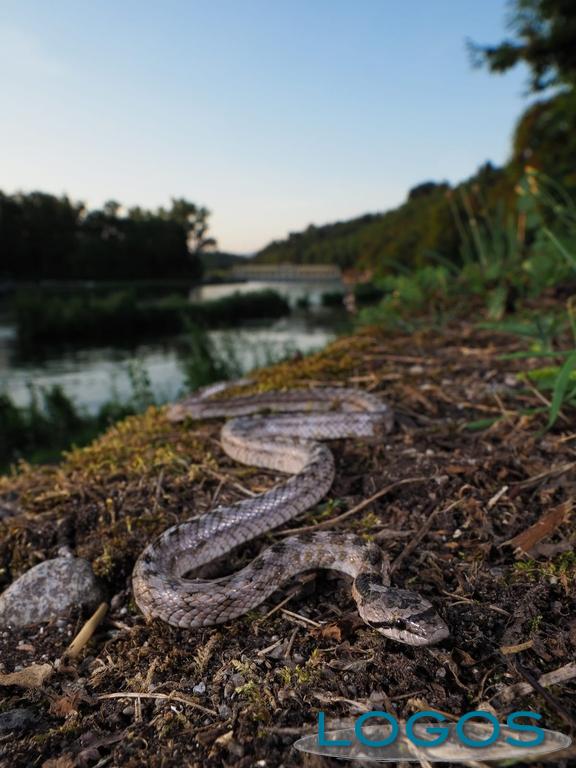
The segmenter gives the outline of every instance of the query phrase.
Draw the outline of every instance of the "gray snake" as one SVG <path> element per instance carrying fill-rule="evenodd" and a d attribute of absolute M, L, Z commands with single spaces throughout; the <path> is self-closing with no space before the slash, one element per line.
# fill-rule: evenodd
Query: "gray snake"
<path fill-rule="evenodd" d="M 437 643 L 448 636 L 448 629 L 431 604 L 417 593 L 389 586 L 388 563 L 378 547 L 351 533 L 319 532 L 291 536 L 266 549 L 247 566 L 234 574 L 217 579 L 185 578 L 189 573 L 225 555 L 239 545 L 281 525 L 315 505 L 329 491 L 335 476 L 334 458 L 329 448 L 321 441 L 350 437 L 373 438 L 391 431 L 394 419 L 389 408 L 377 397 L 359 390 L 330 388 L 303 389 L 213 400 L 217 388 L 209 388 L 169 407 L 167 417 L 172 421 L 234 416 L 222 427 L 221 444 L 227 454 L 240 462 L 292 474 L 285 482 L 252 498 L 213 510 L 167 529 L 141 553 L 133 570 L 133 590 L 136 603 L 147 618 L 157 617 L 177 627 L 198 628 L 230 621 L 259 605 L 293 575 L 312 569 L 327 568 L 352 576 L 352 593 L 363 621 L 386 637 L 415 646 Z"/>

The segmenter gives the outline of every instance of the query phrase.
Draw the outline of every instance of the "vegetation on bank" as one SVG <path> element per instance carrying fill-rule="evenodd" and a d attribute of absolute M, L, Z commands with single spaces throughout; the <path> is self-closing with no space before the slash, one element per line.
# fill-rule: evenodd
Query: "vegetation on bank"
<path fill-rule="evenodd" d="M 100 408 L 94 415 L 81 411 L 58 385 L 50 388 L 38 390 L 31 388 L 29 405 L 25 406 L 17 406 L 7 394 L 0 394 L 0 471 L 6 471 L 12 463 L 22 459 L 36 463 L 52 462 L 59 459 L 63 450 L 68 449 L 73 445 L 81 446 L 90 442 L 114 423 L 136 412 L 136 403 L 122 403 L 116 400 L 112 400 Z"/>
<path fill-rule="evenodd" d="M 284 316 L 290 312 L 290 306 L 284 297 L 272 290 L 257 291 L 244 294 L 238 293 L 217 299 L 200 302 L 189 302 L 187 297 L 174 294 L 155 300 L 140 300 L 135 290 L 118 291 L 108 295 L 81 292 L 74 296 L 49 296 L 39 291 L 26 290 L 17 295 L 14 304 L 14 316 L 20 344 L 26 347 L 48 342 L 55 343 L 109 344 L 111 339 L 123 342 L 184 332 L 190 323 L 213 328 L 230 326 L 246 320 L 273 319 Z"/>
<path fill-rule="evenodd" d="M 17 405 L 7 393 L 0 391 L 0 474 L 18 461 L 23 460 L 33 463 L 52 463 L 61 459 L 63 451 L 88 444 L 113 424 L 131 415 L 140 414 L 152 405 L 160 405 L 162 401 L 155 396 L 146 368 L 137 360 L 126 366 L 130 385 L 129 395 L 121 398 L 112 387 L 108 400 L 93 413 L 77 405 L 60 386 L 29 388 L 29 402 L 25 405 Z M 214 382 L 238 378 L 245 373 L 232 337 L 225 337 L 216 345 L 205 328 L 187 320 L 186 331 L 178 341 L 179 366 L 182 374 L 182 395 Z M 250 350 L 257 367 L 267 366 L 294 355 L 294 350 L 289 346 L 259 345 Z M 244 348 L 250 345 L 243 341 Z"/>
<path fill-rule="evenodd" d="M 379 304 L 362 311 L 361 322 L 409 325 L 422 315 L 440 321 L 448 315 L 456 316 L 474 306 L 490 320 L 501 320 L 506 314 L 522 311 L 546 292 L 561 287 L 568 289 L 571 284 L 576 287 L 576 204 L 566 190 L 545 175 L 530 167 L 515 189 L 515 209 L 509 214 L 500 207 L 493 209 L 483 205 L 480 191 L 462 192 L 462 205 L 468 216 L 462 218 L 455 211 L 455 219 L 460 237 L 458 262 L 450 261 L 439 254 L 427 265 L 415 270 L 391 273 L 374 281 L 385 294 Z"/>

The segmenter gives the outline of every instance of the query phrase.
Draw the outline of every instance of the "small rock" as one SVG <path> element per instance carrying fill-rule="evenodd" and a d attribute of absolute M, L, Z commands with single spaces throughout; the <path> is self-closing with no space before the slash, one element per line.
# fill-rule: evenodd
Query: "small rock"
<path fill-rule="evenodd" d="M 205 693 L 206 689 L 206 686 L 204 682 L 201 682 L 194 686 L 193 687 L 193 692 L 196 693 L 201 694 Z"/>
<path fill-rule="evenodd" d="M 270 658 L 278 660 L 283 658 L 285 654 L 287 643 L 283 643 L 278 646 L 270 651 L 267 655 Z"/>
<path fill-rule="evenodd" d="M 21 641 L 20 640 L 17 646 L 17 650 L 27 652 L 34 653 L 36 648 L 32 645 L 28 643 Z"/>
<path fill-rule="evenodd" d="M 0 734 L 7 734 L 11 732 L 20 732 L 29 730 L 41 723 L 41 719 L 33 710 L 25 708 L 17 708 L 0 713 Z"/>
<path fill-rule="evenodd" d="M 73 553 L 69 546 L 65 545 L 58 547 L 58 557 L 65 557 L 69 558 L 73 557 Z"/>
<path fill-rule="evenodd" d="M 102 593 L 89 562 L 81 558 L 60 557 L 38 564 L 25 573 L 9 586 L 0 596 L 0 626 L 23 626 L 51 620 L 75 607 L 85 606 L 93 609 L 102 599 Z"/>
<path fill-rule="evenodd" d="M 435 674 L 438 679 L 442 679 L 445 678 L 446 674 L 446 670 L 443 668 L 441 667 L 437 669 Z"/>

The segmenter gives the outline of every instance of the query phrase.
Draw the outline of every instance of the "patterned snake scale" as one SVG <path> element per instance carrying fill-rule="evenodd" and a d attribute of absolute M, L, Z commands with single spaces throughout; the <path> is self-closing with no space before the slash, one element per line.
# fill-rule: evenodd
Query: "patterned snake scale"
<path fill-rule="evenodd" d="M 263 551 L 248 566 L 231 575 L 209 581 L 185 575 L 229 553 L 236 547 L 283 524 L 320 502 L 332 485 L 335 474 L 334 456 L 326 445 L 317 441 L 347 438 L 375 438 L 392 430 L 393 413 L 378 397 L 358 390 L 330 388 L 303 389 L 221 399 L 210 399 L 227 385 L 216 385 L 169 407 L 167 416 L 170 421 L 224 417 L 234 417 L 225 423 L 221 435 L 222 447 L 230 457 L 243 463 L 287 473 L 293 476 L 272 489 L 250 499 L 215 509 L 167 529 L 143 551 L 133 570 L 133 589 L 136 602 L 147 619 L 157 617 L 172 625 L 193 629 L 230 621 L 261 604 L 285 582 L 300 572 L 321 568 L 332 569 L 353 577 L 352 593 L 363 621 L 386 637 L 415 646 L 434 644 L 448 637 L 448 629 L 429 602 L 417 593 L 389 586 L 388 564 L 379 548 L 350 533 L 322 532 L 291 536 Z"/>

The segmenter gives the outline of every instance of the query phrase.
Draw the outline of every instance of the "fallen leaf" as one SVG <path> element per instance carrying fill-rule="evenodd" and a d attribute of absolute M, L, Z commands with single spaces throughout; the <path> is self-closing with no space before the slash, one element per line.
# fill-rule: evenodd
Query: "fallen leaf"
<path fill-rule="evenodd" d="M 327 639 L 334 640 L 339 643 L 342 639 L 342 632 L 340 627 L 336 624 L 331 624 L 320 627 L 318 633 L 322 639 Z"/>
<path fill-rule="evenodd" d="M 532 648 L 533 644 L 533 640 L 529 640 L 518 644 L 512 645 L 501 646 L 499 650 L 504 655 L 509 655 L 518 653 Z"/>
<path fill-rule="evenodd" d="M 75 768 L 75 762 L 73 758 L 69 755 L 66 754 L 56 758 L 50 758 L 42 763 L 42 768 Z"/>
<path fill-rule="evenodd" d="M 572 501 L 569 500 L 552 509 L 545 514 L 534 524 L 513 538 L 503 543 L 516 549 L 522 550 L 522 552 L 527 553 L 539 542 L 544 538 L 552 534 L 567 518 L 571 511 L 573 506 Z"/>
<path fill-rule="evenodd" d="M 473 666 L 477 664 L 477 660 L 473 657 L 466 651 L 463 649 L 455 648 L 455 652 L 459 655 L 461 664 L 464 666 Z"/>
<path fill-rule="evenodd" d="M 43 664 L 33 664 L 18 671 L 4 674 L 0 674 L 0 685 L 9 686 L 17 686 L 25 688 L 40 688 L 50 678 L 54 671 L 51 664 L 45 663 Z"/>
<path fill-rule="evenodd" d="M 57 716 L 66 717 L 71 714 L 78 712 L 78 705 L 82 698 L 82 695 L 77 692 L 72 692 L 74 693 L 64 695 L 53 700 L 50 706 L 50 713 L 51 713 Z"/>

